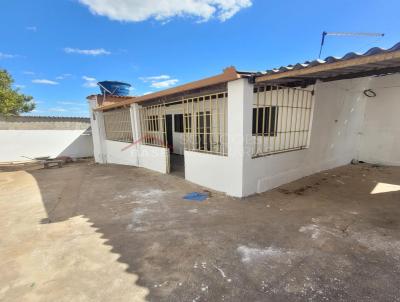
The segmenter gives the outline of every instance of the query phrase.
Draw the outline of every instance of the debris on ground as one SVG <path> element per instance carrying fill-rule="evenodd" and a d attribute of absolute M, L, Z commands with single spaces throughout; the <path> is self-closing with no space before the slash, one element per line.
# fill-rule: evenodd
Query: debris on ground
<path fill-rule="evenodd" d="M 54 159 L 56 160 L 61 160 L 65 163 L 72 163 L 74 161 L 71 157 L 67 156 L 59 156 Z"/>
<path fill-rule="evenodd" d="M 57 166 L 58 168 L 62 168 L 62 167 L 64 163 L 64 161 L 62 160 L 45 160 L 43 164 L 44 164 L 44 168 L 48 169 L 49 168 Z"/>
<path fill-rule="evenodd" d="M 278 191 L 283 194 L 289 195 L 290 194 L 303 195 L 309 190 L 314 188 L 314 186 L 310 185 L 306 185 L 294 190 L 290 190 L 283 188 L 279 188 Z"/>

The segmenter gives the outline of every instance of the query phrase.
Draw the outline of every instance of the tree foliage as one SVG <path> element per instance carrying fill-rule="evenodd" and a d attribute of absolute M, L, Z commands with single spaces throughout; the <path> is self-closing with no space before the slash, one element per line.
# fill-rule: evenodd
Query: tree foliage
<path fill-rule="evenodd" d="M 32 96 L 25 95 L 20 93 L 19 89 L 12 89 L 12 85 L 14 81 L 11 75 L 5 70 L 0 70 L 0 114 L 5 115 L 19 115 L 20 113 L 24 113 L 32 111 L 35 107 L 35 103 L 32 101 Z"/>

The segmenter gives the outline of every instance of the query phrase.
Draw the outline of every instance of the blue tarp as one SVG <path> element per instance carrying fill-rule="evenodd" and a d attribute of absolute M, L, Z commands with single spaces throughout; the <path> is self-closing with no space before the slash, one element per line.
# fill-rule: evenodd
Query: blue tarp
<path fill-rule="evenodd" d="M 183 198 L 183 199 L 188 200 L 198 201 L 202 201 L 206 200 L 209 196 L 209 194 L 208 193 L 193 192 L 186 194 Z"/>

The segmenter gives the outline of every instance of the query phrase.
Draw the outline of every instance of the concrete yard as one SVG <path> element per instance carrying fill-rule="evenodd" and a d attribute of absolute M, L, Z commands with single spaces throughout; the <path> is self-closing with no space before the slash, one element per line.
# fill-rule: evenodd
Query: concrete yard
<path fill-rule="evenodd" d="M 208 201 L 200 202 L 182 200 L 184 194 L 203 189 L 176 176 L 160 174 L 139 168 L 113 165 L 95 165 L 88 161 L 68 165 L 62 168 L 43 169 L 36 167 L 18 171 L 4 171 L 0 173 L 0 301 L 270 301 L 400 301 L 400 167 L 382 167 L 363 164 L 347 166 L 313 175 L 266 193 L 239 200 L 213 191 Z"/>

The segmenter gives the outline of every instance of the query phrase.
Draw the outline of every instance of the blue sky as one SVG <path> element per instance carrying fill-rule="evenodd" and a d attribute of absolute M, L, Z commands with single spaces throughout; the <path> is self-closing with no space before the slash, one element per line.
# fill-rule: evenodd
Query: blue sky
<path fill-rule="evenodd" d="M 88 116 L 86 96 L 97 92 L 96 80 L 122 80 L 133 85 L 132 95 L 138 95 L 167 88 L 219 73 L 227 66 L 233 65 L 239 70 L 262 70 L 316 58 L 318 54 L 321 31 L 384 32 L 384 38 L 328 37 L 322 57 L 329 55 L 341 55 L 350 51 L 362 52 L 374 46 L 389 47 L 400 41 L 400 2 L 396 0 L 377 1 L 373 0 L 337 0 L 333 1 L 317 0 L 159 0 L 35 0 L 2 0 L 0 6 L 0 37 L 0 68 L 6 68 L 13 76 L 16 84 L 25 93 L 34 96 L 38 106 L 33 115 Z"/>

